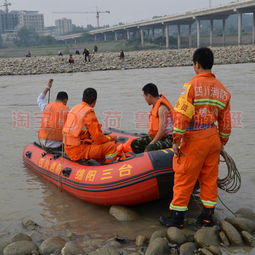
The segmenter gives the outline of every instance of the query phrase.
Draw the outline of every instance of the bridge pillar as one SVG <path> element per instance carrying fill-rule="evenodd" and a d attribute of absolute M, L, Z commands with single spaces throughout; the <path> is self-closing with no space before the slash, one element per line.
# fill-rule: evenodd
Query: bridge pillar
<path fill-rule="evenodd" d="M 144 46 L 144 31 L 141 27 L 140 31 L 141 43 L 142 46 Z"/>
<path fill-rule="evenodd" d="M 188 39 L 189 43 L 188 41 L 189 45 L 189 48 L 193 47 L 192 46 L 192 24 L 189 24 L 189 30 L 188 34 L 189 33 L 188 37 L 189 37 Z"/>
<path fill-rule="evenodd" d="M 200 20 L 198 19 L 196 19 L 197 33 L 197 48 L 201 47 L 200 46 Z"/>
<path fill-rule="evenodd" d="M 169 46 L 169 28 L 168 24 L 165 24 L 165 31 L 166 43 L 166 47 L 168 50 Z"/>
<path fill-rule="evenodd" d="M 104 41 L 107 41 L 107 33 L 104 33 Z"/>
<path fill-rule="evenodd" d="M 222 21 L 223 25 L 222 31 L 223 30 L 222 32 L 223 38 L 223 46 L 225 46 L 226 40 L 226 20 L 224 17 Z"/>
<path fill-rule="evenodd" d="M 153 42 L 155 39 L 155 32 L 154 28 L 152 28 L 151 33 L 151 38 Z"/>
<path fill-rule="evenodd" d="M 238 45 L 241 45 L 242 41 L 242 13 L 238 13 Z"/>
<path fill-rule="evenodd" d="M 114 38 L 116 42 L 118 39 L 118 35 L 117 31 L 115 32 L 114 33 Z"/>
<path fill-rule="evenodd" d="M 253 12 L 253 19 L 252 32 L 252 44 L 255 44 L 255 12 Z"/>
<path fill-rule="evenodd" d="M 177 36 L 177 46 L 179 50 L 181 47 L 181 27 L 179 23 L 177 26 L 178 35 Z"/>
<path fill-rule="evenodd" d="M 210 46 L 213 46 L 213 33 L 214 23 L 212 18 L 210 21 L 210 44 L 209 42 Z"/>
<path fill-rule="evenodd" d="M 128 29 L 126 32 L 127 40 L 130 40 L 130 33 Z"/>
<path fill-rule="evenodd" d="M 94 36 L 94 40 L 96 43 L 97 39 L 97 35 Z"/>

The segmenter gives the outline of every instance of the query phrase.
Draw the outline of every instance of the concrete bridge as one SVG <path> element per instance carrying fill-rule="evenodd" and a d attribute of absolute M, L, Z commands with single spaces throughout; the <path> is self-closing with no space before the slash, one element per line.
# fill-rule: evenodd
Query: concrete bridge
<path fill-rule="evenodd" d="M 90 31 L 89 33 L 95 37 L 95 41 L 100 40 L 128 40 L 138 38 L 141 40 L 141 45 L 144 45 L 145 39 L 149 38 L 153 41 L 155 38 L 155 31 L 160 31 L 161 35 L 165 38 L 166 49 L 170 47 L 170 39 L 171 33 L 170 29 L 173 25 L 177 31 L 177 47 L 181 48 L 181 27 L 186 25 L 188 32 L 187 38 L 189 47 L 192 47 L 192 38 L 194 41 L 192 34 L 192 26 L 196 26 L 196 33 L 195 35 L 196 47 L 201 47 L 201 21 L 208 20 L 210 25 L 209 38 L 209 45 L 213 46 L 213 38 L 214 20 L 222 20 L 222 35 L 223 45 L 225 45 L 226 37 L 226 21 L 229 16 L 234 14 L 238 16 L 237 33 L 237 44 L 242 45 L 242 31 L 243 15 L 247 13 L 252 13 L 252 43 L 255 44 L 255 0 L 244 0 L 242 1 L 234 2 L 224 5 L 207 9 L 197 10 L 180 14 L 168 16 L 122 25 Z"/>

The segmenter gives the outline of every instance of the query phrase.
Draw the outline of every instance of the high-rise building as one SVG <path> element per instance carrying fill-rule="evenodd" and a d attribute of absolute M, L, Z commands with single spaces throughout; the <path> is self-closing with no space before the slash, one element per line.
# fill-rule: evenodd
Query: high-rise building
<path fill-rule="evenodd" d="M 25 27 L 33 29 L 37 32 L 40 32 L 44 30 L 44 15 L 39 13 L 38 11 L 19 11 L 19 27 Z"/>
<path fill-rule="evenodd" d="M 71 19 L 61 18 L 63 19 L 59 19 L 55 21 L 56 29 L 56 34 L 60 35 L 67 34 L 71 32 L 72 32 L 73 28 L 72 24 L 72 20 Z"/>
<path fill-rule="evenodd" d="M 9 12 L 5 12 L 1 10 L 0 11 L 0 33 L 8 33 L 13 32 L 15 31 L 17 26 L 19 22 L 18 17 L 18 12 L 14 11 Z"/>

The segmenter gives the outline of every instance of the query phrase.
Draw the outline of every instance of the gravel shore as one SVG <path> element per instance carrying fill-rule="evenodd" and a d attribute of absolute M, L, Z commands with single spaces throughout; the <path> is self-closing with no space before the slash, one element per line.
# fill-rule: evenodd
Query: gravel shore
<path fill-rule="evenodd" d="M 91 62 L 85 62 L 83 55 L 74 55 L 75 64 L 69 64 L 68 62 L 69 56 L 55 56 L 23 58 L 0 58 L 0 75 L 29 75 L 53 73 L 89 72 L 90 71 L 118 70 L 125 69 L 156 68 L 164 67 L 183 66 L 191 65 L 192 64 L 191 60 L 194 49 L 182 49 L 180 50 L 158 50 L 136 51 L 125 53 L 125 59 L 120 59 L 118 53 L 99 53 L 91 56 Z M 211 49 L 215 52 L 215 64 L 225 64 L 248 63 L 255 62 L 255 45 L 247 45 L 245 46 L 217 47 Z"/>

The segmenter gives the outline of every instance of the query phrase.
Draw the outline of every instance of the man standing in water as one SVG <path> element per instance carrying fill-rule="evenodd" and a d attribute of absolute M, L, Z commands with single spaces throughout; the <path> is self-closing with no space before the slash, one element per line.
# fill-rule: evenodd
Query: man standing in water
<path fill-rule="evenodd" d="M 175 154 L 173 164 L 175 174 L 173 199 L 170 205 L 170 217 L 160 217 L 160 223 L 168 227 L 174 226 L 182 229 L 184 222 L 184 215 L 188 208 L 188 204 L 195 185 L 198 179 L 200 186 L 200 198 L 203 205 L 203 209 L 197 221 L 198 226 L 214 226 L 213 217 L 214 211 L 217 201 L 217 190 L 218 168 L 220 153 L 229 138 L 231 131 L 230 100 L 231 96 L 228 91 L 212 72 L 212 68 L 214 63 L 214 56 L 212 51 L 208 48 L 198 48 L 193 55 L 193 66 L 196 76 L 190 81 L 184 85 L 181 95 L 175 107 L 175 112 L 173 138 L 173 149 Z M 218 127 L 214 124 L 218 122 Z"/>
<path fill-rule="evenodd" d="M 148 83 L 143 87 L 143 91 L 145 100 L 148 104 L 148 105 L 152 105 L 152 109 L 150 113 L 149 120 L 149 132 L 148 136 L 136 139 L 131 143 L 131 147 L 133 152 L 137 153 L 141 153 L 145 151 L 151 151 L 163 149 L 172 147 L 172 142 L 173 120 L 173 114 L 174 110 L 172 106 L 165 96 L 158 93 L 158 89 L 156 85 L 152 83 Z"/>

